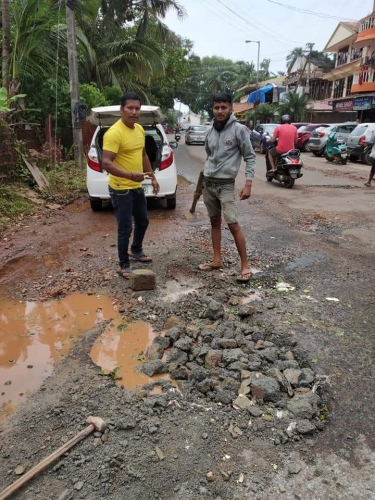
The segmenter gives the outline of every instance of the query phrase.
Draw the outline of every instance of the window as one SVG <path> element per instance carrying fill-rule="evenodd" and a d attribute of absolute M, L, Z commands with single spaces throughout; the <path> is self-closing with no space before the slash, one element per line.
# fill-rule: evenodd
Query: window
<path fill-rule="evenodd" d="M 343 97 L 343 93 L 344 89 L 345 80 L 343 77 L 342 79 L 336 80 L 334 83 L 334 92 L 333 96 L 334 98 Z"/>

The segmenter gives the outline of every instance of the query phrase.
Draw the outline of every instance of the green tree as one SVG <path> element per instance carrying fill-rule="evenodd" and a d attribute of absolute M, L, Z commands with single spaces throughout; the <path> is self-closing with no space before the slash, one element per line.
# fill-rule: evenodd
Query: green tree
<path fill-rule="evenodd" d="M 296 92 L 296 91 L 288 92 L 288 95 L 286 99 L 277 109 L 280 115 L 286 114 L 290 114 L 292 122 L 300 122 L 304 120 L 308 104 L 310 104 L 311 100 L 307 94 L 301 95 Z"/>
<path fill-rule="evenodd" d="M 295 58 L 304 56 L 304 51 L 303 47 L 295 47 L 286 57 L 286 62 L 288 67 L 291 64 Z"/>

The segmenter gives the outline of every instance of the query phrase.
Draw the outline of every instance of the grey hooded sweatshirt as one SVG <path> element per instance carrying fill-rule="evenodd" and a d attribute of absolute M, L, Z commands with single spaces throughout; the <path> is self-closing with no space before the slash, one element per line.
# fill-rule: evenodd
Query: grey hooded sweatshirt
<path fill-rule="evenodd" d="M 242 157 L 246 163 L 245 174 L 246 180 L 252 180 L 254 176 L 255 161 L 256 157 L 250 141 L 250 133 L 246 126 L 239 123 L 233 114 L 231 114 L 228 121 L 223 129 L 219 132 L 212 125 L 206 133 L 205 146 L 207 157 L 204 168 L 204 176 L 209 178 L 221 180 L 229 179 L 234 180 L 239 172 Z"/>

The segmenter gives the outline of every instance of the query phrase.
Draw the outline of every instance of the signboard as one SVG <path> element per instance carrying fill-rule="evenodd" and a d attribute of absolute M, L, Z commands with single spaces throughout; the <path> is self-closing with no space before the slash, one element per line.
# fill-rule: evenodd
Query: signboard
<path fill-rule="evenodd" d="M 354 104 L 353 99 L 346 99 L 348 100 L 339 101 L 334 103 L 334 107 L 335 111 L 349 111 L 353 110 L 353 106 Z"/>
<path fill-rule="evenodd" d="M 372 108 L 373 100 L 373 98 L 369 96 L 365 97 L 358 97 L 354 99 L 354 104 L 353 109 L 356 110 L 367 110 Z"/>

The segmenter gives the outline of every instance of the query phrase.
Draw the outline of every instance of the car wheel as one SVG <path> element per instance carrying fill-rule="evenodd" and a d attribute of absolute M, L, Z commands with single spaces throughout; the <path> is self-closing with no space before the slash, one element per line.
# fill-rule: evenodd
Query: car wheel
<path fill-rule="evenodd" d="M 316 151 L 312 151 L 313 155 L 317 157 L 321 157 L 323 155 L 324 151 L 325 150 L 320 150 Z"/>
<path fill-rule="evenodd" d="M 301 147 L 301 152 L 306 152 L 308 151 L 307 142 L 307 140 Z"/>
<path fill-rule="evenodd" d="M 90 199 L 90 204 L 92 211 L 97 212 L 102 210 L 102 200 L 100 199 Z"/>
<path fill-rule="evenodd" d="M 264 143 L 262 142 L 260 142 L 259 149 L 259 153 L 261 154 L 265 154 L 265 152 Z"/>
<path fill-rule="evenodd" d="M 371 149 L 368 149 L 362 156 L 362 160 L 365 164 L 370 165 L 372 165 L 371 161 L 370 156 Z"/>
<path fill-rule="evenodd" d="M 175 209 L 176 207 L 176 194 L 172 196 L 173 197 L 166 198 L 166 203 L 167 209 Z"/>

